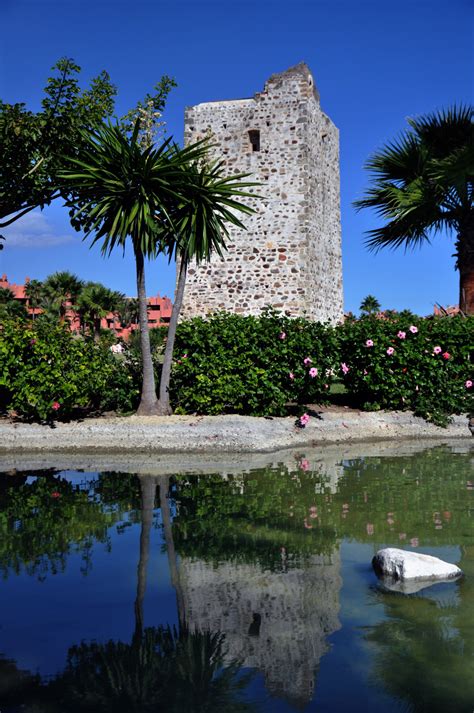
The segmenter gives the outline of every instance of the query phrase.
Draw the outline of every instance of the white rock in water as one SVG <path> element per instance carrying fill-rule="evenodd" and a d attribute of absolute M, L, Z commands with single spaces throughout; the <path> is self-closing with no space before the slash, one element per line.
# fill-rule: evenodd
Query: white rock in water
<path fill-rule="evenodd" d="M 393 548 L 385 548 L 377 552 L 372 561 L 372 564 L 377 574 L 390 577 L 399 580 L 438 580 L 454 578 L 463 575 L 462 570 L 456 566 L 440 559 L 429 555 Z"/>

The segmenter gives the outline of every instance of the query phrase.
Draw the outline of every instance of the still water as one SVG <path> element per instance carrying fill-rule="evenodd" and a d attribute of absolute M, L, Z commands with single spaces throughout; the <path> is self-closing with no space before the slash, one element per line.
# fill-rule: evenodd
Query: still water
<path fill-rule="evenodd" d="M 472 713 L 474 706 L 474 454 L 470 443 L 457 447 L 441 446 L 403 455 L 403 448 L 376 455 L 289 453 L 261 468 L 245 464 L 198 474 L 160 468 L 143 473 L 16 468 L 0 474 L 0 713 L 131 713 L 356 712 Z M 460 582 L 440 583 L 410 595 L 383 590 L 372 571 L 371 558 L 378 548 L 389 545 L 432 554 L 459 565 L 466 574 Z"/>

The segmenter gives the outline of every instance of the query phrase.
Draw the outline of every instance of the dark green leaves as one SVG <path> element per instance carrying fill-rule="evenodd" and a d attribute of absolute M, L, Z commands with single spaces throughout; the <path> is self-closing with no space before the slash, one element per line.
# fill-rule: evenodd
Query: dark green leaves
<path fill-rule="evenodd" d="M 367 243 L 370 249 L 378 249 L 385 246 L 412 248 L 429 239 L 430 234 L 447 228 L 459 231 L 461 226 L 473 217 L 474 141 L 473 108 L 461 106 L 409 120 L 410 129 L 370 158 L 366 166 L 373 176 L 365 198 L 354 203 L 358 209 L 370 207 L 387 223 L 382 227 L 369 231 Z"/>

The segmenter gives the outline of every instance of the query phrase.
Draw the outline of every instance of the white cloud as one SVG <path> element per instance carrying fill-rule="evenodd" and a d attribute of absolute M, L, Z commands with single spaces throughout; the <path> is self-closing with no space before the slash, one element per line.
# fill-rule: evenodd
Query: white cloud
<path fill-rule="evenodd" d="M 52 247 L 73 241 L 73 233 L 64 233 L 56 232 L 55 228 L 48 220 L 45 215 L 40 212 L 35 211 L 26 215 L 11 225 L 1 231 L 5 238 L 4 244 L 5 248 L 35 248 L 42 249 Z"/>

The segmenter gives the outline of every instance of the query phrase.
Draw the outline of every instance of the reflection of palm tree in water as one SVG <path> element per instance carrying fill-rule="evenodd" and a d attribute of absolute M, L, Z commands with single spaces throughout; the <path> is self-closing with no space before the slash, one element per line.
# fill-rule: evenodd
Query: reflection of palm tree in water
<path fill-rule="evenodd" d="M 131 644 L 118 641 L 83 643 L 69 648 L 65 670 L 51 681 L 44 683 L 40 678 L 17 670 L 13 663 L 0 661 L 0 673 L 8 668 L 10 678 L 15 685 L 10 686 L 7 697 L 0 692 L 1 703 L 17 708 L 19 704 L 36 713 L 162 713 L 251 713 L 255 707 L 243 698 L 242 692 L 249 683 L 251 674 L 241 675 L 239 661 L 226 662 L 225 636 L 219 632 L 191 631 L 187 627 L 172 532 L 170 505 L 168 498 L 169 478 L 147 476 L 140 479 L 141 495 L 141 512 L 140 555 L 137 570 L 137 587 L 135 603 L 135 626 Z M 156 489 L 159 482 L 163 525 L 172 582 L 176 590 L 178 610 L 178 626 L 144 627 L 144 602 Z"/>
<path fill-rule="evenodd" d="M 69 652 L 66 670 L 49 687 L 55 698 L 72 713 L 79 711 L 126 713 L 149 713 L 166 709 L 167 713 L 210 712 L 246 713 L 253 710 L 253 706 L 242 699 L 241 692 L 248 685 L 250 674 L 238 676 L 240 665 L 237 661 L 224 665 L 225 650 L 223 634 L 197 631 L 190 632 L 186 623 L 183 596 L 173 538 L 170 507 L 168 496 L 169 477 L 141 477 L 141 515 L 140 554 L 137 572 L 137 591 L 135 603 L 135 629 L 131 644 L 111 641 L 105 644 L 91 643 L 72 647 Z M 160 487 L 160 503 L 164 534 L 172 583 L 176 591 L 178 614 L 178 627 L 144 627 L 144 601 L 156 489 L 158 482 Z"/>

